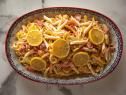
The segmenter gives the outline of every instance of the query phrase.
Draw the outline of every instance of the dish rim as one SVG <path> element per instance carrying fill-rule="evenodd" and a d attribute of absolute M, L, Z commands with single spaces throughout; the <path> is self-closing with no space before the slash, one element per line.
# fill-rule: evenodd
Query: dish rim
<path fill-rule="evenodd" d="M 119 63 L 120 59 L 121 60 L 123 49 L 123 39 L 122 34 L 116 23 L 110 18 L 102 13 L 94 10 L 84 8 L 74 7 L 49 7 L 45 8 L 42 8 L 31 11 L 22 15 L 17 18 L 16 19 L 11 25 L 8 30 L 6 34 L 5 43 L 5 50 L 6 56 L 8 61 L 11 66 L 18 74 L 26 79 L 31 80 L 35 82 L 42 83 L 53 84 L 57 85 L 55 84 L 60 85 L 78 85 L 91 83 L 102 79 L 104 78 L 113 72 Z M 15 69 L 9 58 L 7 54 L 7 41 L 9 32 L 12 26 L 21 18 L 27 15 L 28 14 L 30 14 L 34 12 L 48 9 L 52 9 L 55 8 L 53 9 L 58 8 L 70 8 L 72 10 L 73 9 L 84 10 L 99 14 L 100 15 L 104 17 L 109 20 L 109 21 L 113 23 L 117 30 L 116 32 L 119 32 L 120 36 L 121 40 L 120 38 L 121 44 L 121 50 L 120 55 L 117 61 L 118 62 L 113 63 L 113 64 L 117 63 L 116 64 L 113 68 L 111 66 L 109 72 L 101 77 L 97 78 L 97 79 L 85 82 L 77 83 L 66 83 L 68 84 L 60 83 L 53 83 L 41 81 L 30 78 L 26 76 L 22 73 L 17 70 L 16 71 L 16 67 Z"/>

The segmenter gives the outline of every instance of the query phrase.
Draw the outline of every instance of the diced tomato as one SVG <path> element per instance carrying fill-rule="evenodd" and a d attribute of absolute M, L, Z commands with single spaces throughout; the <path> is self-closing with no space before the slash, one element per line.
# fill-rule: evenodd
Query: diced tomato
<path fill-rule="evenodd" d="M 36 24 L 42 27 L 43 26 L 43 22 L 40 20 L 36 20 Z"/>
<path fill-rule="evenodd" d="M 76 20 L 80 21 L 81 19 L 81 15 L 80 14 L 76 14 L 75 17 Z"/>
<path fill-rule="evenodd" d="M 29 71 L 33 72 L 34 71 L 30 66 L 26 66 L 26 69 Z"/>

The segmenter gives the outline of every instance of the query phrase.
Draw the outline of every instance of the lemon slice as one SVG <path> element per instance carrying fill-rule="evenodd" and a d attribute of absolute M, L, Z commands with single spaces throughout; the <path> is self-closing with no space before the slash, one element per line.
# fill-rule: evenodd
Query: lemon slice
<path fill-rule="evenodd" d="M 33 46 L 37 46 L 41 44 L 43 40 L 42 37 L 42 33 L 39 31 L 29 31 L 27 35 L 27 41 L 29 44 L 29 45 Z"/>
<path fill-rule="evenodd" d="M 102 43 L 103 43 L 104 39 L 104 35 L 103 32 L 97 29 L 93 29 L 89 31 L 89 38 L 92 43 L 96 45 L 98 45 Z"/>
<path fill-rule="evenodd" d="M 32 68 L 37 71 L 41 71 L 45 69 L 46 67 L 46 61 L 42 59 L 39 57 L 33 57 L 30 62 L 30 64 L 31 68 Z"/>
<path fill-rule="evenodd" d="M 76 53 L 73 57 L 73 59 L 72 59 L 76 67 L 77 66 L 83 66 L 87 64 L 89 59 L 89 57 L 88 53 L 84 52 L 80 52 Z"/>
<path fill-rule="evenodd" d="M 62 39 L 58 39 L 54 42 L 52 48 L 53 46 L 52 51 L 53 55 L 54 55 L 59 58 L 63 58 L 67 56 L 69 53 L 70 47 L 66 40 Z"/>

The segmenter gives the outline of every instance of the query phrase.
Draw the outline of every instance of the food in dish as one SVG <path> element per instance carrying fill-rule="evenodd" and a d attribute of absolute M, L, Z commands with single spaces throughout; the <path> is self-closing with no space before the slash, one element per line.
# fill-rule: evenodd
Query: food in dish
<path fill-rule="evenodd" d="M 40 73 L 45 76 L 47 77 L 51 77 L 66 78 L 72 76 L 89 75 L 96 76 L 101 72 L 103 71 L 107 64 L 109 64 L 115 50 L 114 44 L 113 44 L 109 28 L 107 25 L 99 21 L 94 17 L 89 17 L 86 15 L 82 15 L 78 14 L 74 15 L 60 14 L 53 17 L 49 17 L 45 15 L 44 15 L 42 19 L 36 19 L 32 22 L 28 22 L 26 25 L 22 25 L 22 28 L 18 31 L 16 32 L 14 41 L 12 44 L 12 48 L 15 52 L 21 64 L 27 69 L 32 72 Z"/>

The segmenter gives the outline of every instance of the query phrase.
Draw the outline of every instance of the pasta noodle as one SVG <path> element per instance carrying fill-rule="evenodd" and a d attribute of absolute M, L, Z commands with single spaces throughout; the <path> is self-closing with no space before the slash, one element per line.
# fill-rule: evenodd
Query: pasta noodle
<path fill-rule="evenodd" d="M 47 76 L 49 71 L 49 67 L 45 70 L 44 75 L 45 76 Z"/>
<path fill-rule="evenodd" d="M 60 31 L 66 24 L 68 20 L 65 20 L 63 24 L 61 24 L 58 28 L 57 26 L 57 31 Z"/>
<path fill-rule="evenodd" d="M 41 58 L 43 59 L 49 56 L 49 53 L 46 53 L 42 55 Z"/>
<path fill-rule="evenodd" d="M 45 34 L 44 35 L 45 39 L 49 39 L 54 40 L 61 38 L 58 36 L 52 36 Z"/>
<path fill-rule="evenodd" d="M 51 53 L 49 59 L 52 64 L 54 64 L 58 63 L 59 59 L 58 61 L 58 58 L 57 58 L 53 55 Z"/>
<path fill-rule="evenodd" d="M 87 32 L 88 34 L 89 29 L 92 27 L 93 23 L 92 21 L 87 28 L 83 31 L 83 38 L 86 34 Z"/>
<path fill-rule="evenodd" d="M 95 72 L 90 64 L 87 64 L 89 69 L 90 69 L 91 73 L 95 76 L 97 76 L 97 73 Z"/>
<path fill-rule="evenodd" d="M 70 45 L 77 44 L 84 44 L 88 42 L 88 38 L 87 40 L 83 40 L 75 41 L 71 41 Z"/>
<path fill-rule="evenodd" d="M 43 18 L 47 21 L 51 23 L 52 23 L 52 20 L 51 19 L 44 15 Z"/>

